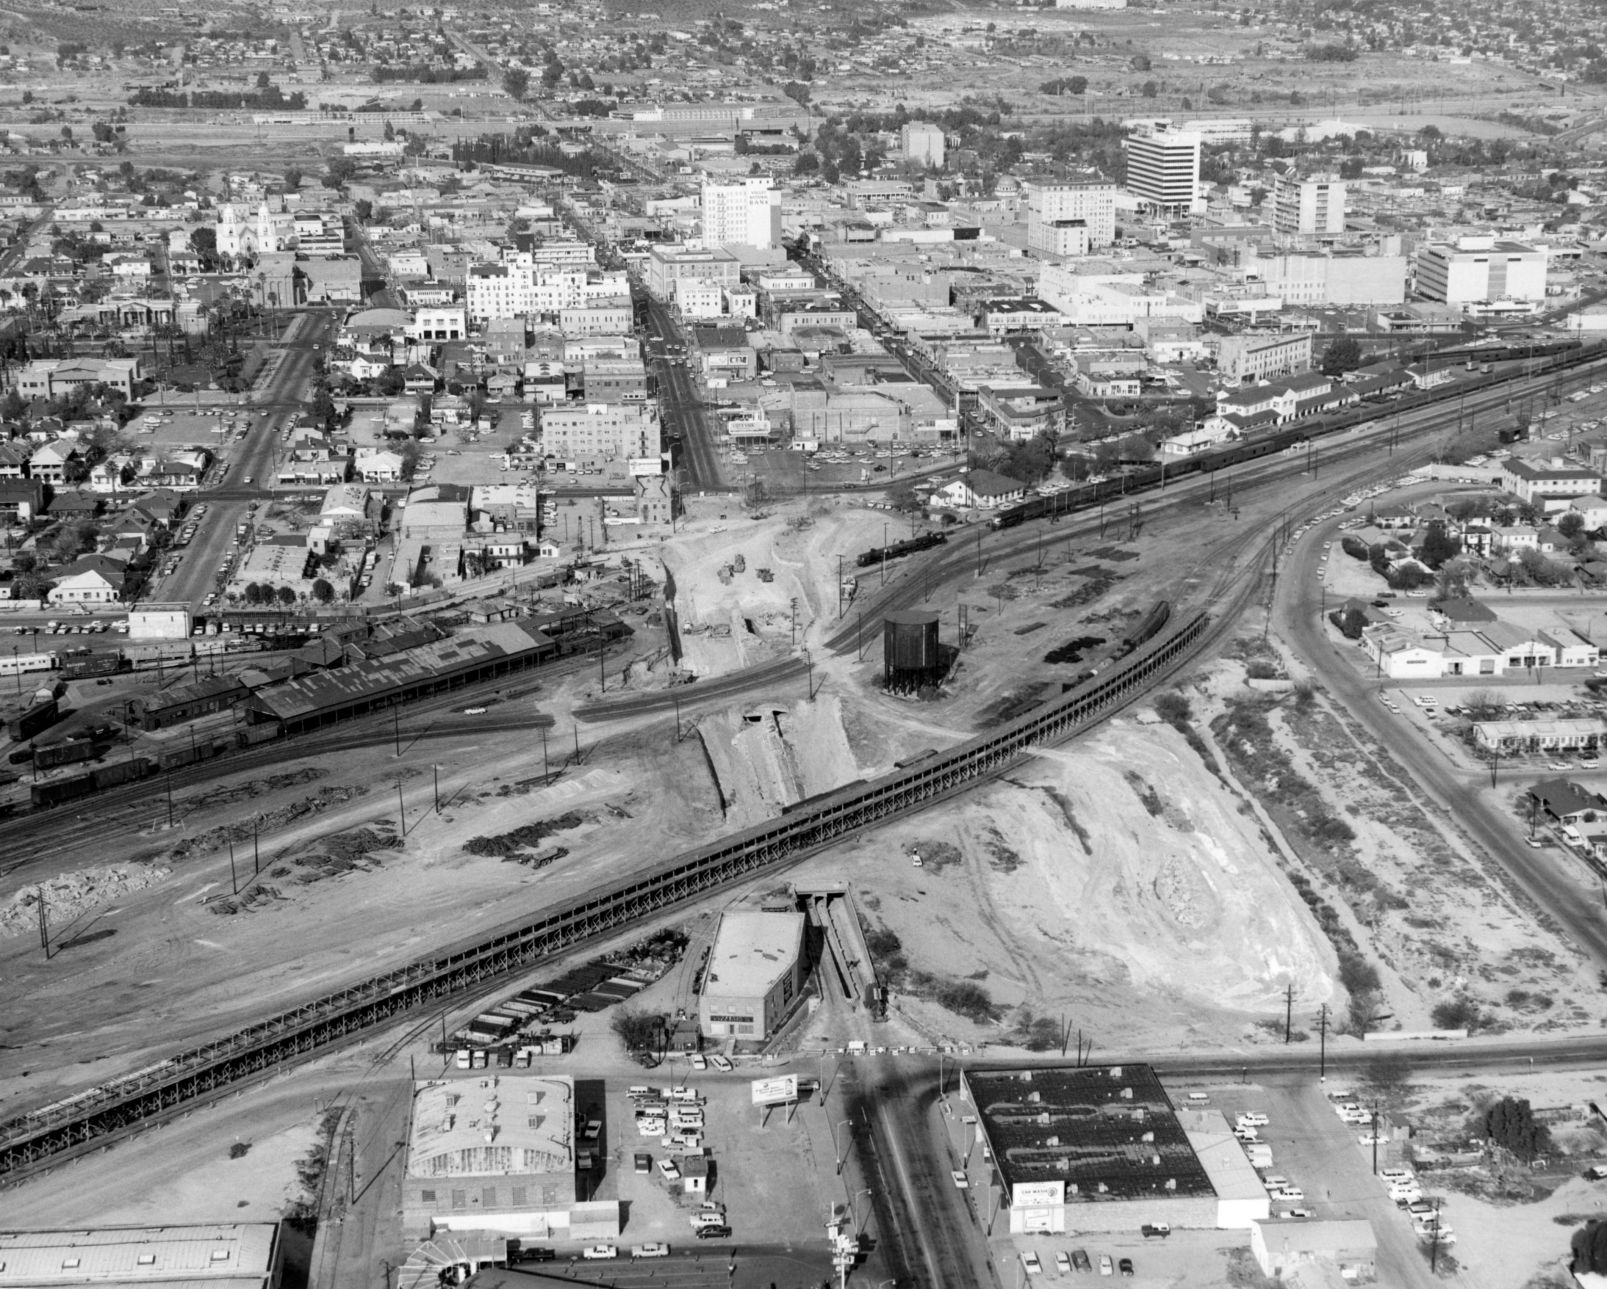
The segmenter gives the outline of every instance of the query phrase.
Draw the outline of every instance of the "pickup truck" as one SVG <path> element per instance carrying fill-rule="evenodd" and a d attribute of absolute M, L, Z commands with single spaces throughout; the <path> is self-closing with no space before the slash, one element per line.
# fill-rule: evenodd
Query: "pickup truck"
<path fill-rule="evenodd" d="M 1170 1234 L 1169 1223 L 1147 1223 L 1142 1226 L 1141 1231 L 1145 1239 L 1156 1238 L 1167 1238 Z"/>

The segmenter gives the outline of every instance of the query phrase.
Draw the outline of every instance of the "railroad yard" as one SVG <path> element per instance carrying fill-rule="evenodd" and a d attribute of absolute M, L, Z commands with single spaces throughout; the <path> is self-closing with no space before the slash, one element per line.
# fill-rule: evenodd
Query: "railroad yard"
<path fill-rule="evenodd" d="M 1450 31 L 1427 0 L 1301 16 L 1277 7 L 807 5 L 593 0 L 515 9 L 113 10 L 20 0 L 0 32 L 0 996 L 0 1282 L 38 1289 L 221 1279 L 268 1289 L 523 1289 L 538 1280 L 627 1289 L 1049 1289 L 1118 1277 L 1144 1289 L 1375 1283 L 1394 1289 L 1570 1289 L 1607 1270 L 1607 918 L 1607 283 L 1601 210 L 1607 26 L 1578 0 L 1518 15 L 1481 0 Z"/>

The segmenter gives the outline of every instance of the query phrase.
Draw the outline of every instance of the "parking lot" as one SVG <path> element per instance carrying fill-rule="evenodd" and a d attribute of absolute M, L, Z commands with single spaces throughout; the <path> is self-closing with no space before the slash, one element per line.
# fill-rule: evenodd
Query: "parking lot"
<path fill-rule="evenodd" d="M 690 1218 L 705 1196 L 686 1194 L 681 1183 L 667 1181 L 658 1165 L 680 1150 L 661 1146 L 661 1135 L 638 1136 L 631 1086 L 688 1086 L 703 1098 L 702 1146 L 711 1164 L 707 1200 L 724 1205 L 733 1244 L 741 1248 L 762 1244 L 795 1247 L 811 1257 L 818 1252 L 825 1275 L 830 1271 L 825 1228 L 836 1182 L 829 1126 L 818 1107 L 799 1107 L 789 1124 L 785 1109 L 773 1110 L 765 1123 L 761 1111 L 750 1104 L 749 1079 L 715 1072 L 694 1073 L 683 1056 L 629 1080 L 609 1080 L 606 1086 L 605 1121 L 600 1147 L 606 1164 L 595 1198 L 620 1200 L 626 1216 L 620 1247 L 649 1242 L 666 1242 L 676 1251 L 697 1246 Z M 636 1172 L 636 1155 L 650 1156 L 647 1174 Z"/>

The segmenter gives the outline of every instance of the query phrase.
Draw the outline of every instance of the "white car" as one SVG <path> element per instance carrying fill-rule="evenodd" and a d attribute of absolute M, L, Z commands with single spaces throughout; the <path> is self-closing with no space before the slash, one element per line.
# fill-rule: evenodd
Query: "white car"
<path fill-rule="evenodd" d="M 1305 1199 L 1303 1191 L 1297 1187 L 1285 1186 L 1270 1192 L 1270 1198 L 1277 1201 L 1297 1203 Z"/>
<path fill-rule="evenodd" d="M 1043 1269 L 1041 1262 L 1036 1252 L 1028 1251 L 1022 1255 L 1022 1261 L 1026 1271 L 1030 1275 L 1041 1274 Z"/>
<path fill-rule="evenodd" d="M 969 1189 L 969 1181 L 965 1172 L 956 1170 L 950 1172 L 952 1180 L 957 1189 Z"/>
<path fill-rule="evenodd" d="M 1281 1219 L 1290 1220 L 1299 1220 L 1310 1219 L 1315 1215 L 1312 1209 L 1301 1207 L 1280 1211 L 1277 1216 Z"/>
<path fill-rule="evenodd" d="M 690 1062 L 693 1069 L 700 1072 L 706 1071 L 708 1064 L 707 1060 L 702 1056 L 694 1053 L 690 1058 Z"/>
<path fill-rule="evenodd" d="M 1410 1170 L 1400 1167 L 1392 1166 L 1380 1169 L 1378 1175 L 1383 1179 L 1390 1182 L 1403 1181 L 1412 1181 L 1414 1177 Z"/>
<path fill-rule="evenodd" d="M 619 1255 L 617 1247 L 610 1245 L 603 1245 L 589 1246 L 582 1251 L 582 1258 L 588 1260 L 596 1260 L 617 1259 Z"/>
<path fill-rule="evenodd" d="M 1358 1135 L 1358 1139 L 1359 1143 L 1365 1146 L 1369 1146 L 1387 1143 L 1388 1138 L 1372 1133 Z"/>
<path fill-rule="evenodd" d="M 731 1072 L 734 1068 L 733 1063 L 726 1057 L 722 1055 L 716 1054 L 709 1058 L 711 1062 L 717 1070 L 724 1072 Z"/>
<path fill-rule="evenodd" d="M 652 1258 L 662 1258 L 670 1256 L 670 1248 L 668 1244 L 655 1242 L 634 1246 L 632 1250 L 632 1257 L 645 1259 Z"/>
<path fill-rule="evenodd" d="M 1245 1112 L 1236 1117 L 1236 1126 L 1257 1128 L 1269 1126 L 1270 1121 L 1267 1115 L 1257 1112 Z"/>
<path fill-rule="evenodd" d="M 681 1175 L 678 1166 L 670 1160 L 659 1160 L 656 1165 L 663 1178 L 668 1181 L 674 1181 L 679 1179 Z"/>

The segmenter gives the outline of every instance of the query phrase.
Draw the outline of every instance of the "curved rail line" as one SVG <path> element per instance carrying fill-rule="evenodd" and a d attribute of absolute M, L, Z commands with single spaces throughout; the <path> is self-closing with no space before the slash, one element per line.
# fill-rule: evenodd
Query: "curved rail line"
<path fill-rule="evenodd" d="M 904 769 L 806 801 L 789 813 L 683 854 L 623 882 L 586 893 L 524 924 L 338 990 L 128 1075 L 0 1125 L 0 1182 L 15 1179 L 48 1163 L 80 1154 L 144 1121 L 161 1118 L 287 1063 L 311 1056 L 416 1009 L 524 970 L 552 956 L 811 852 L 867 827 L 931 804 L 1002 772 L 1037 746 L 1057 742 L 1092 725 L 1181 664 L 1204 643 L 1209 619 L 1202 611 L 1183 618 L 1104 674 L 1012 721 Z"/>

